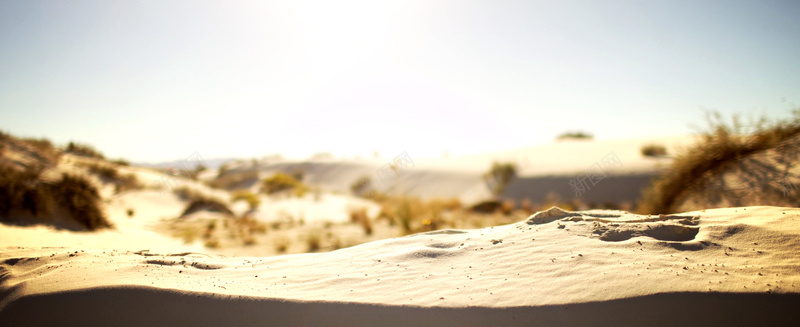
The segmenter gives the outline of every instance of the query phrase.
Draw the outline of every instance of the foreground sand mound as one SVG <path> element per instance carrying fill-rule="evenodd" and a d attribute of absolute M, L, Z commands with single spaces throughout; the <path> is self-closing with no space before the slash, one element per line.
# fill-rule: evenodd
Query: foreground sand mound
<path fill-rule="evenodd" d="M 332 252 L 263 258 L 224 258 L 195 253 L 114 252 L 77 248 L 5 248 L 0 256 L 0 325 L 225 325 L 446 326 L 485 325 L 610 325 L 619 326 L 668 325 L 800 323 L 800 255 L 800 208 L 746 207 L 654 216 L 636 215 L 620 211 L 567 212 L 554 207 L 518 223 L 476 230 L 444 230 L 379 241 Z"/>

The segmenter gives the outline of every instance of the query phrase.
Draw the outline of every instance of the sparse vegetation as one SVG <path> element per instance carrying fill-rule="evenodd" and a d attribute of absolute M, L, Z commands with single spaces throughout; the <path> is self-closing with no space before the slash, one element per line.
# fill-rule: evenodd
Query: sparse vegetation
<path fill-rule="evenodd" d="M 72 154 L 90 158 L 105 159 L 104 155 L 89 145 L 77 143 L 70 141 L 66 147 L 64 148 L 64 152 Z"/>
<path fill-rule="evenodd" d="M 514 209 L 515 205 L 514 201 L 509 199 L 510 200 L 503 200 L 501 204 L 500 209 L 503 214 L 507 216 L 511 214 Z"/>
<path fill-rule="evenodd" d="M 4 199 L 0 204 L 0 215 L 7 216 L 13 211 L 18 210 L 36 217 L 42 217 L 52 214 L 57 205 L 62 208 L 78 223 L 89 230 L 93 230 L 112 227 L 100 209 L 100 197 L 96 188 L 83 177 L 66 174 L 62 174 L 59 180 L 52 182 L 45 182 L 40 179 L 41 168 L 31 167 L 23 171 L 6 166 L 0 166 L 0 198 Z"/>
<path fill-rule="evenodd" d="M 128 190 L 139 189 L 143 188 L 136 175 L 130 174 L 122 175 L 116 166 L 107 163 L 97 162 L 79 162 L 79 164 L 87 169 L 91 173 L 101 178 L 106 182 L 114 183 L 116 193 Z"/>
<path fill-rule="evenodd" d="M 228 207 L 225 203 L 217 199 L 210 197 L 206 197 L 202 198 L 198 198 L 191 201 L 181 215 L 181 216 L 185 216 L 195 212 L 203 210 L 213 212 L 217 212 L 233 216 L 233 213 Z"/>
<path fill-rule="evenodd" d="M 288 249 L 291 243 L 291 242 L 287 237 L 283 236 L 278 236 L 280 237 L 276 237 L 273 241 L 273 244 L 277 253 L 283 253 L 287 252 Z"/>
<path fill-rule="evenodd" d="M 667 155 L 667 151 L 665 147 L 663 145 L 655 144 L 648 144 L 641 148 L 641 153 L 643 156 L 654 157 L 663 156 Z"/>
<path fill-rule="evenodd" d="M 306 240 L 308 248 L 307 251 L 310 252 L 315 252 L 320 251 L 322 238 L 319 232 L 312 232 L 307 235 Z"/>
<path fill-rule="evenodd" d="M 254 210 L 260 205 L 261 201 L 256 194 L 246 191 L 237 191 L 232 194 L 231 198 L 231 202 L 234 202 L 242 200 L 246 201 L 248 203 L 250 210 Z"/>
<path fill-rule="evenodd" d="M 115 180 L 119 178 L 119 173 L 117 167 L 110 165 L 102 163 L 94 162 L 82 162 L 81 165 L 87 168 L 88 171 L 108 181 Z"/>
<path fill-rule="evenodd" d="M 769 123 L 763 118 L 746 126 L 742 124 L 738 116 L 734 116 L 731 123 L 726 123 L 718 113 L 710 113 L 707 118 L 710 127 L 702 133 L 700 141 L 682 153 L 678 154 L 668 171 L 654 180 L 652 186 L 643 192 L 643 197 L 636 211 L 643 213 L 670 213 L 684 195 L 701 189 L 706 185 L 713 174 L 723 170 L 739 160 L 755 153 L 775 147 L 784 141 L 800 135 L 800 110 L 796 110 L 792 119 Z"/>
<path fill-rule="evenodd" d="M 259 173 L 256 169 L 241 170 L 230 168 L 230 164 L 226 164 L 221 167 L 218 176 L 208 183 L 212 187 L 226 189 L 230 189 L 244 187 L 248 187 L 253 184 L 248 183 L 258 183 Z"/>
<path fill-rule="evenodd" d="M 96 188 L 88 181 L 84 177 L 71 175 L 64 173 L 59 181 L 52 184 L 51 189 L 54 194 L 75 220 L 76 220 L 90 230 L 111 227 L 111 225 L 106 218 L 100 208 L 100 197 Z"/>
<path fill-rule="evenodd" d="M 11 167 L 2 165 L 0 168 L 0 196 L 3 200 L 0 203 L 0 215 L 7 216 L 14 210 L 21 210 L 35 216 L 46 215 L 52 212 L 53 205 L 50 198 L 49 188 L 45 185 L 41 184 L 39 180 L 40 169 L 29 167 L 23 171 L 20 171 Z"/>
<path fill-rule="evenodd" d="M 483 177 L 484 177 L 495 196 L 498 196 L 503 193 L 507 185 L 517 174 L 517 166 L 513 163 L 504 163 L 494 162 L 489 172 L 485 173 Z"/>
<path fill-rule="evenodd" d="M 574 139 L 586 140 L 590 140 L 593 139 L 593 135 L 591 134 L 586 133 L 582 131 L 573 131 L 571 132 L 567 132 L 560 134 L 557 138 L 557 140 Z"/>
<path fill-rule="evenodd" d="M 189 185 L 182 185 L 172 189 L 172 192 L 178 196 L 182 200 L 188 201 L 203 200 L 213 200 L 213 201 L 222 203 L 225 201 L 218 197 L 210 195 L 198 188 L 187 186 Z"/>
<path fill-rule="evenodd" d="M 43 162 L 46 162 L 51 165 L 55 164 L 60 156 L 61 156 L 61 152 L 47 139 L 43 138 L 24 138 L 19 141 L 33 148 L 35 151 L 41 158 Z"/>
<path fill-rule="evenodd" d="M 130 166 L 130 162 L 128 160 L 120 158 L 121 159 L 111 160 L 110 162 L 117 165 L 122 166 Z"/>
<path fill-rule="evenodd" d="M 350 209 L 350 219 L 352 223 L 360 224 L 364 231 L 365 235 L 372 235 L 373 229 L 372 222 L 368 216 L 366 208 L 361 207 L 357 209 Z"/>
<path fill-rule="evenodd" d="M 283 173 L 276 173 L 276 174 L 263 180 L 262 185 L 262 189 L 265 193 L 270 194 L 286 191 L 292 191 L 293 194 L 297 196 L 303 196 L 308 191 L 308 187 L 302 183 L 294 176 Z"/>
<path fill-rule="evenodd" d="M 367 175 L 359 177 L 356 181 L 352 183 L 350 187 L 351 191 L 354 195 L 361 196 L 365 196 L 370 191 L 372 187 L 372 183 L 371 178 Z"/>

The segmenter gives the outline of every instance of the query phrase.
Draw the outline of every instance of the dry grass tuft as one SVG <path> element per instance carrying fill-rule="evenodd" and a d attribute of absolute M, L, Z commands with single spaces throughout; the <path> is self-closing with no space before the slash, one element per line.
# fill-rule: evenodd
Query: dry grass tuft
<path fill-rule="evenodd" d="M 656 144 L 650 144 L 643 146 L 641 149 L 641 154 L 644 156 L 653 157 L 666 156 L 667 152 L 666 148 L 662 145 Z"/>
<path fill-rule="evenodd" d="M 233 212 L 228 208 L 227 204 L 217 199 L 210 197 L 202 197 L 191 200 L 181 215 L 181 216 L 185 216 L 195 212 L 203 210 L 213 212 L 217 212 L 233 216 Z"/>
<path fill-rule="evenodd" d="M 560 134 L 557 138 L 557 140 L 572 139 L 589 140 L 593 139 L 593 135 L 582 131 L 576 131 L 572 132 L 567 132 Z"/>
<path fill-rule="evenodd" d="M 757 152 L 766 150 L 774 147 L 786 140 L 800 135 L 800 110 L 796 110 L 792 119 L 769 123 L 766 119 L 762 118 L 745 126 L 740 120 L 738 116 L 734 116 L 731 123 L 726 123 L 719 113 L 710 113 L 707 120 L 709 125 L 708 129 L 701 133 L 701 141 L 677 156 L 668 171 L 654 180 L 652 186 L 643 192 L 643 197 L 636 211 L 643 213 L 655 214 L 662 213 L 671 213 L 675 206 L 681 199 L 683 195 L 700 189 L 709 182 L 709 178 L 716 172 L 723 170 L 738 161 Z"/>
<path fill-rule="evenodd" d="M 262 189 L 265 193 L 270 194 L 287 191 L 292 191 L 293 194 L 297 196 L 303 196 L 308 191 L 308 187 L 298 180 L 297 175 L 295 176 L 283 173 L 277 173 L 271 177 L 265 178 L 262 182 Z"/>
<path fill-rule="evenodd" d="M 81 176 L 75 176 L 64 173 L 61 179 L 51 185 L 51 191 L 63 206 L 64 206 L 74 219 L 90 230 L 94 230 L 98 229 L 112 227 L 111 223 L 107 220 L 100 208 L 100 197 L 96 188 L 87 180 Z"/>
<path fill-rule="evenodd" d="M 89 145 L 77 143 L 70 141 L 63 151 L 66 153 L 77 155 L 90 158 L 105 159 L 104 155 Z"/>
<path fill-rule="evenodd" d="M 488 172 L 484 174 L 484 178 L 491 188 L 492 191 L 495 196 L 502 194 L 508 183 L 517 175 L 517 166 L 513 163 L 504 163 L 494 162 Z"/>
<path fill-rule="evenodd" d="M 261 201 L 256 194 L 248 191 L 236 191 L 231 196 L 231 202 L 234 202 L 242 200 L 246 201 L 248 203 L 250 210 L 254 210 L 260 205 Z"/>
<path fill-rule="evenodd" d="M 371 221 L 367 213 L 367 209 L 362 207 L 357 209 L 351 209 L 349 213 L 350 217 L 352 223 L 360 224 L 364 231 L 365 235 L 373 235 L 373 226 Z"/>

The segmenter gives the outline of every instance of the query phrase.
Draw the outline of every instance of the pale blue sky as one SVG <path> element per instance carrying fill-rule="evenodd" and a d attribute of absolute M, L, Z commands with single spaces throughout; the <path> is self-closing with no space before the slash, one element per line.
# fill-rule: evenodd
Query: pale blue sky
<path fill-rule="evenodd" d="M 179 160 L 196 151 L 204 157 L 249 157 L 278 153 L 296 157 L 324 151 L 344 155 L 380 153 L 390 157 L 405 150 L 413 156 L 469 153 L 522 147 L 550 141 L 566 130 L 584 130 L 602 139 L 684 134 L 703 117 L 703 109 L 785 118 L 800 102 L 800 1 L 283 1 L 0 1 L 0 129 L 22 136 L 48 137 L 59 144 L 74 140 L 92 144 L 109 156 L 141 161 Z"/>

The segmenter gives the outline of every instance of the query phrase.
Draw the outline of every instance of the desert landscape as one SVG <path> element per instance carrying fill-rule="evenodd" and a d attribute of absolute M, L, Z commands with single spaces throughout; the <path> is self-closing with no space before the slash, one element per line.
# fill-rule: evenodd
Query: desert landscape
<path fill-rule="evenodd" d="M 603 3 L 596 1 L 228 1 L 30 1 L 0 1 L 0 326 L 800 326 L 800 85 L 798 4 L 790 1 L 668 1 Z"/>
<path fill-rule="evenodd" d="M 478 156 L 415 160 L 404 153 L 390 161 L 390 179 L 379 180 L 387 168 L 375 160 L 343 160 L 320 158 L 298 161 L 275 159 L 231 161 L 215 169 L 204 168 L 202 158 L 189 157 L 176 167 L 161 169 L 132 165 L 122 160 L 109 160 L 91 146 L 72 143 L 60 149 L 48 141 L 2 135 L 4 216 L 0 230 L 2 281 L 0 320 L 4 325 L 209 325 L 468 325 L 598 325 L 795 324 L 800 317 L 795 309 L 800 302 L 800 210 L 793 208 L 799 196 L 787 157 L 797 157 L 800 124 L 793 120 L 776 123 L 750 135 L 732 134 L 731 126 L 713 126 L 707 134 L 659 140 L 630 140 L 599 142 L 583 139 L 563 139 L 546 146 Z M 600 177 L 576 164 L 572 168 L 556 161 L 538 160 L 536 170 L 525 166 L 525 158 L 568 157 L 575 153 L 598 159 Z M 540 189 L 559 190 L 554 181 L 569 185 L 579 177 L 586 188 L 616 183 L 590 204 L 578 193 L 544 193 Z M 696 172 L 680 179 L 680 192 L 667 198 L 676 177 L 686 171 Z"/>

